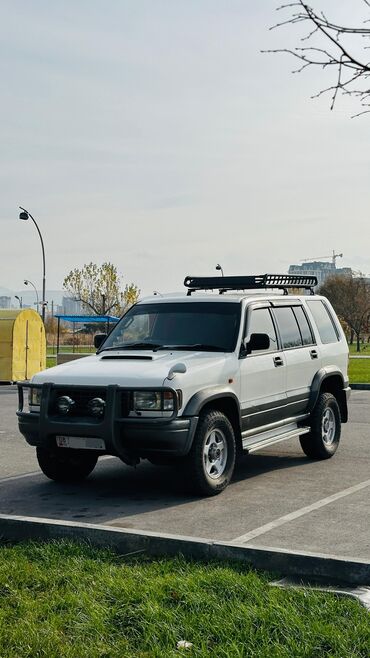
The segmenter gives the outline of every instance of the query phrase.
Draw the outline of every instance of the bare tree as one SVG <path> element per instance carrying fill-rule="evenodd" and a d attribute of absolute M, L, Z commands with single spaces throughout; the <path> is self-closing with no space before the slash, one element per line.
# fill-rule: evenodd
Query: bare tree
<path fill-rule="evenodd" d="M 360 352 L 360 345 L 361 335 L 367 330 L 370 311 L 370 285 L 365 277 L 345 276 L 336 274 L 327 278 L 320 288 L 319 293 L 327 297 L 332 304 L 338 316 L 356 336 L 357 352 Z"/>
<path fill-rule="evenodd" d="M 330 109 L 333 109 L 339 93 L 356 98 L 360 103 L 362 109 L 355 116 L 370 112 L 370 61 L 367 60 L 366 51 L 370 46 L 364 41 L 370 37 L 370 28 L 366 26 L 370 21 L 370 14 L 361 27 L 352 27 L 340 25 L 326 17 L 323 11 L 314 9 L 303 0 L 296 0 L 293 2 L 281 5 L 277 10 L 287 10 L 291 12 L 288 18 L 274 25 L 271 29 L 288 25 L 300 25 L 307 26 L 307 33 L 299 40 L 307 44 L 293 49 L 286 48 L 263 51 L 277 53 L 288 53 L 300 61 L 300 65 L 293 73 L 301 72 L 308 67 L 316 66 L 325 69 L 333 70 L 334 76 L 333 84 L 323 89 L 311 97 L 318 97 L 326 93 L 331 93 L 331 102 Z M 370 11 L 370 0 L 361 0 L 368 7 Z M 356 52 L 362 52 L 361 57 L 357 56 Z"/>

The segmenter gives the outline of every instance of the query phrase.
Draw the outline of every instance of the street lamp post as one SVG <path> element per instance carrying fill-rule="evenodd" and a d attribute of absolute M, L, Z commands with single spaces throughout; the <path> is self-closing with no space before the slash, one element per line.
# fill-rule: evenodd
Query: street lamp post
<path fill-rule="evenodd" d="M 15 294 L 15 299 L 17 299 L 19 303 L 19 307 L 22 308 L 23 306 L 22 297 L 20 297 L 16 295 Z"/>
<path fill-rule="evenodd" d="M 30 284 L 34 289 L 36 296 L 36 307 L 39 312 L 39 299 L 37 290 L 35 285 L 31 281 L 26 279 L 25 281 L 24 279 L 24 284 L 26 285 Z"/>
<path fill-rule="evenodd" d="M 43 239 L 39 228 L 37 223 L 31 213 L 25 209 L 21 207 L 19 207 L 22 212 L 19 214 L 19 218 L 26 221 L 30 218 L 34 223 L 40 238 L 42 250 L 43 266 L 43 271 L 42 294 L 42 317 L 43 323 L 45 320 L 45 308 L 46 304 L 45 295 L 45 253 Z"/>
<path fill-rule="evenodd" d="M 223 269 L 221 265 L 219 264 L 217 264 L 215 269 L 218 271 L 221 271 L 221 275 L 224 276 Z"/>

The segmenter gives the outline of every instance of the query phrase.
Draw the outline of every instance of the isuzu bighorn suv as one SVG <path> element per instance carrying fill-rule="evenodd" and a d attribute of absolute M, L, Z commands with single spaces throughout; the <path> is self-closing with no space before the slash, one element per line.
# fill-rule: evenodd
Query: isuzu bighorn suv
<path fill-rule="evenodd" d="M 310 459 L 327 459 L 335 453 L 339 443 L 342 423 L 347 422 L 347 400 L 350 391 L 347 377 L 348 349 L 345 337 L 334 311 L 327 299 L 313 294 L 316 278 L 284 275 L 263 275 L 236 277 L 186 278 L 187 295 L 146 298 L 130 308 L 109 334 L 95 336 L 96 354 L 43 371 L 19 386 L 19 429 L 29 444 L 36 447 L 38 462 L 45 475 L 56 481 L 77 481 L 91 474 L 101 454 L 115 455 L 127 464 L 135 465 L 145 458 L 156 464 L 169 463 L 186 470 L 186 480 L 197 493 L 210 496 L 221 492 L 232 479 L 236 457 L 296 437 Z M 293 294 L 298 289 L 305 289 L 306 295 Z"/>

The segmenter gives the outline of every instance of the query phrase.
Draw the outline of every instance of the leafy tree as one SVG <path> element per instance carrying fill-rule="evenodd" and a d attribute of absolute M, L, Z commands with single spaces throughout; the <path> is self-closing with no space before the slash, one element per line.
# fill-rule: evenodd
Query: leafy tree
<path fill-rule="evenodd" d="M 370 29 L 369 25 L 370 15 L 370 0 L 360 0 L 367 8 L 363 23 L 360 27 L 341 25 L 334 20 L 329 19 L 322 10 L 313 8 L 303 0 L 295 0 L 278 7 L 278 11 L 283 10 L 290 10 L 290 15 L 273 27 L 279 27 L 287 25 L 302 25 L 308 29 L 300 39 L 302 45 L 293 49 L 283 48 L 264 52 L 273 52 L 288 53 L 299 61 L 299 66 L 294 72 L 300 72 L 309 67 L 315 66 L 325 70 L 333 71 L 334 75 L 333 83 L 312 97 L 318 97 L 325 93 L 331 93 L 331 106 L 333 110 L 338 94 L 351 96 L 359 100 L 362 109 L 355 116 L 365 113 L 370 111 L 370 87 L 369 83 L 370 65 L 367 52 L 369 45 Z"/>
<path fill-rule="evenodd" d="M 357 351 L 360 352 L 360 341 L 362 333 L 367 330 L 368 326 L 370 311 L 370 285 L 364 277 L 334 275 L 327 278 L 320 288 L 319 293 L 327 297 L 333 306 L 338 316 L 354 333 L 356 337 L 357 347 Z"/>
<path fill-rule="evenodd" d="M 76 268 L 69 273 L 65 278 L 63 282 L 63 288 L 71 295 L 73 299 L 82 303 L 86 311 L 91 314 L 106 315 L 110 313 L 114 313 L 118 315 L 122 313 L 137 301 L 140 291 L 137 286 L 132 283 L 126 284 L 123 290 L 121 288 L 121 280 L 118 274 L 117 269 L 111 262 L 105 262 L 100 266 L 92 262 L 84 265 L 81 269 Z"/>

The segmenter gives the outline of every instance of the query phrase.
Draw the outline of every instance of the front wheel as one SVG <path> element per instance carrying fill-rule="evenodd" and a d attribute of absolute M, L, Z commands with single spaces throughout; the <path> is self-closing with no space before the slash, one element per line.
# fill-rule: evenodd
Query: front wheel
<path fill-rule="evenodd" d="M 341 432 L 341 419 L 340 410 L 336 398 L 330 393 L 322 393 L 319 397 L 311 416 L 311 431 L 300 438 L 300 443 L 305 454 L 309 457 L 315 459 L 327 459 L 333 456 L 337 449 L 339 444 Z"/>
<path fill-rule="evenodd" d="M 191 450 L 185 461 L 186 472 L 192 491 L 198 494 L 210 496 L 216 495 L 225 489 L 229 483 L 234 471 L 236 451 L 233 427 L 227 417 L 221 412 L 216 410 L 206 412 L 200 416 Z"/>
<path fill-rule="evenodd" d="M 59 482 L 77 482 L 86 478 L 93 470 L 97 462 L 98 456 L 95 452 L 90 452 L 85 450 L 81 450 L 64 448 L 50 448 L 36 447 L 36 454 L 40 468 L 45 475 L 50 479 Z"/>

